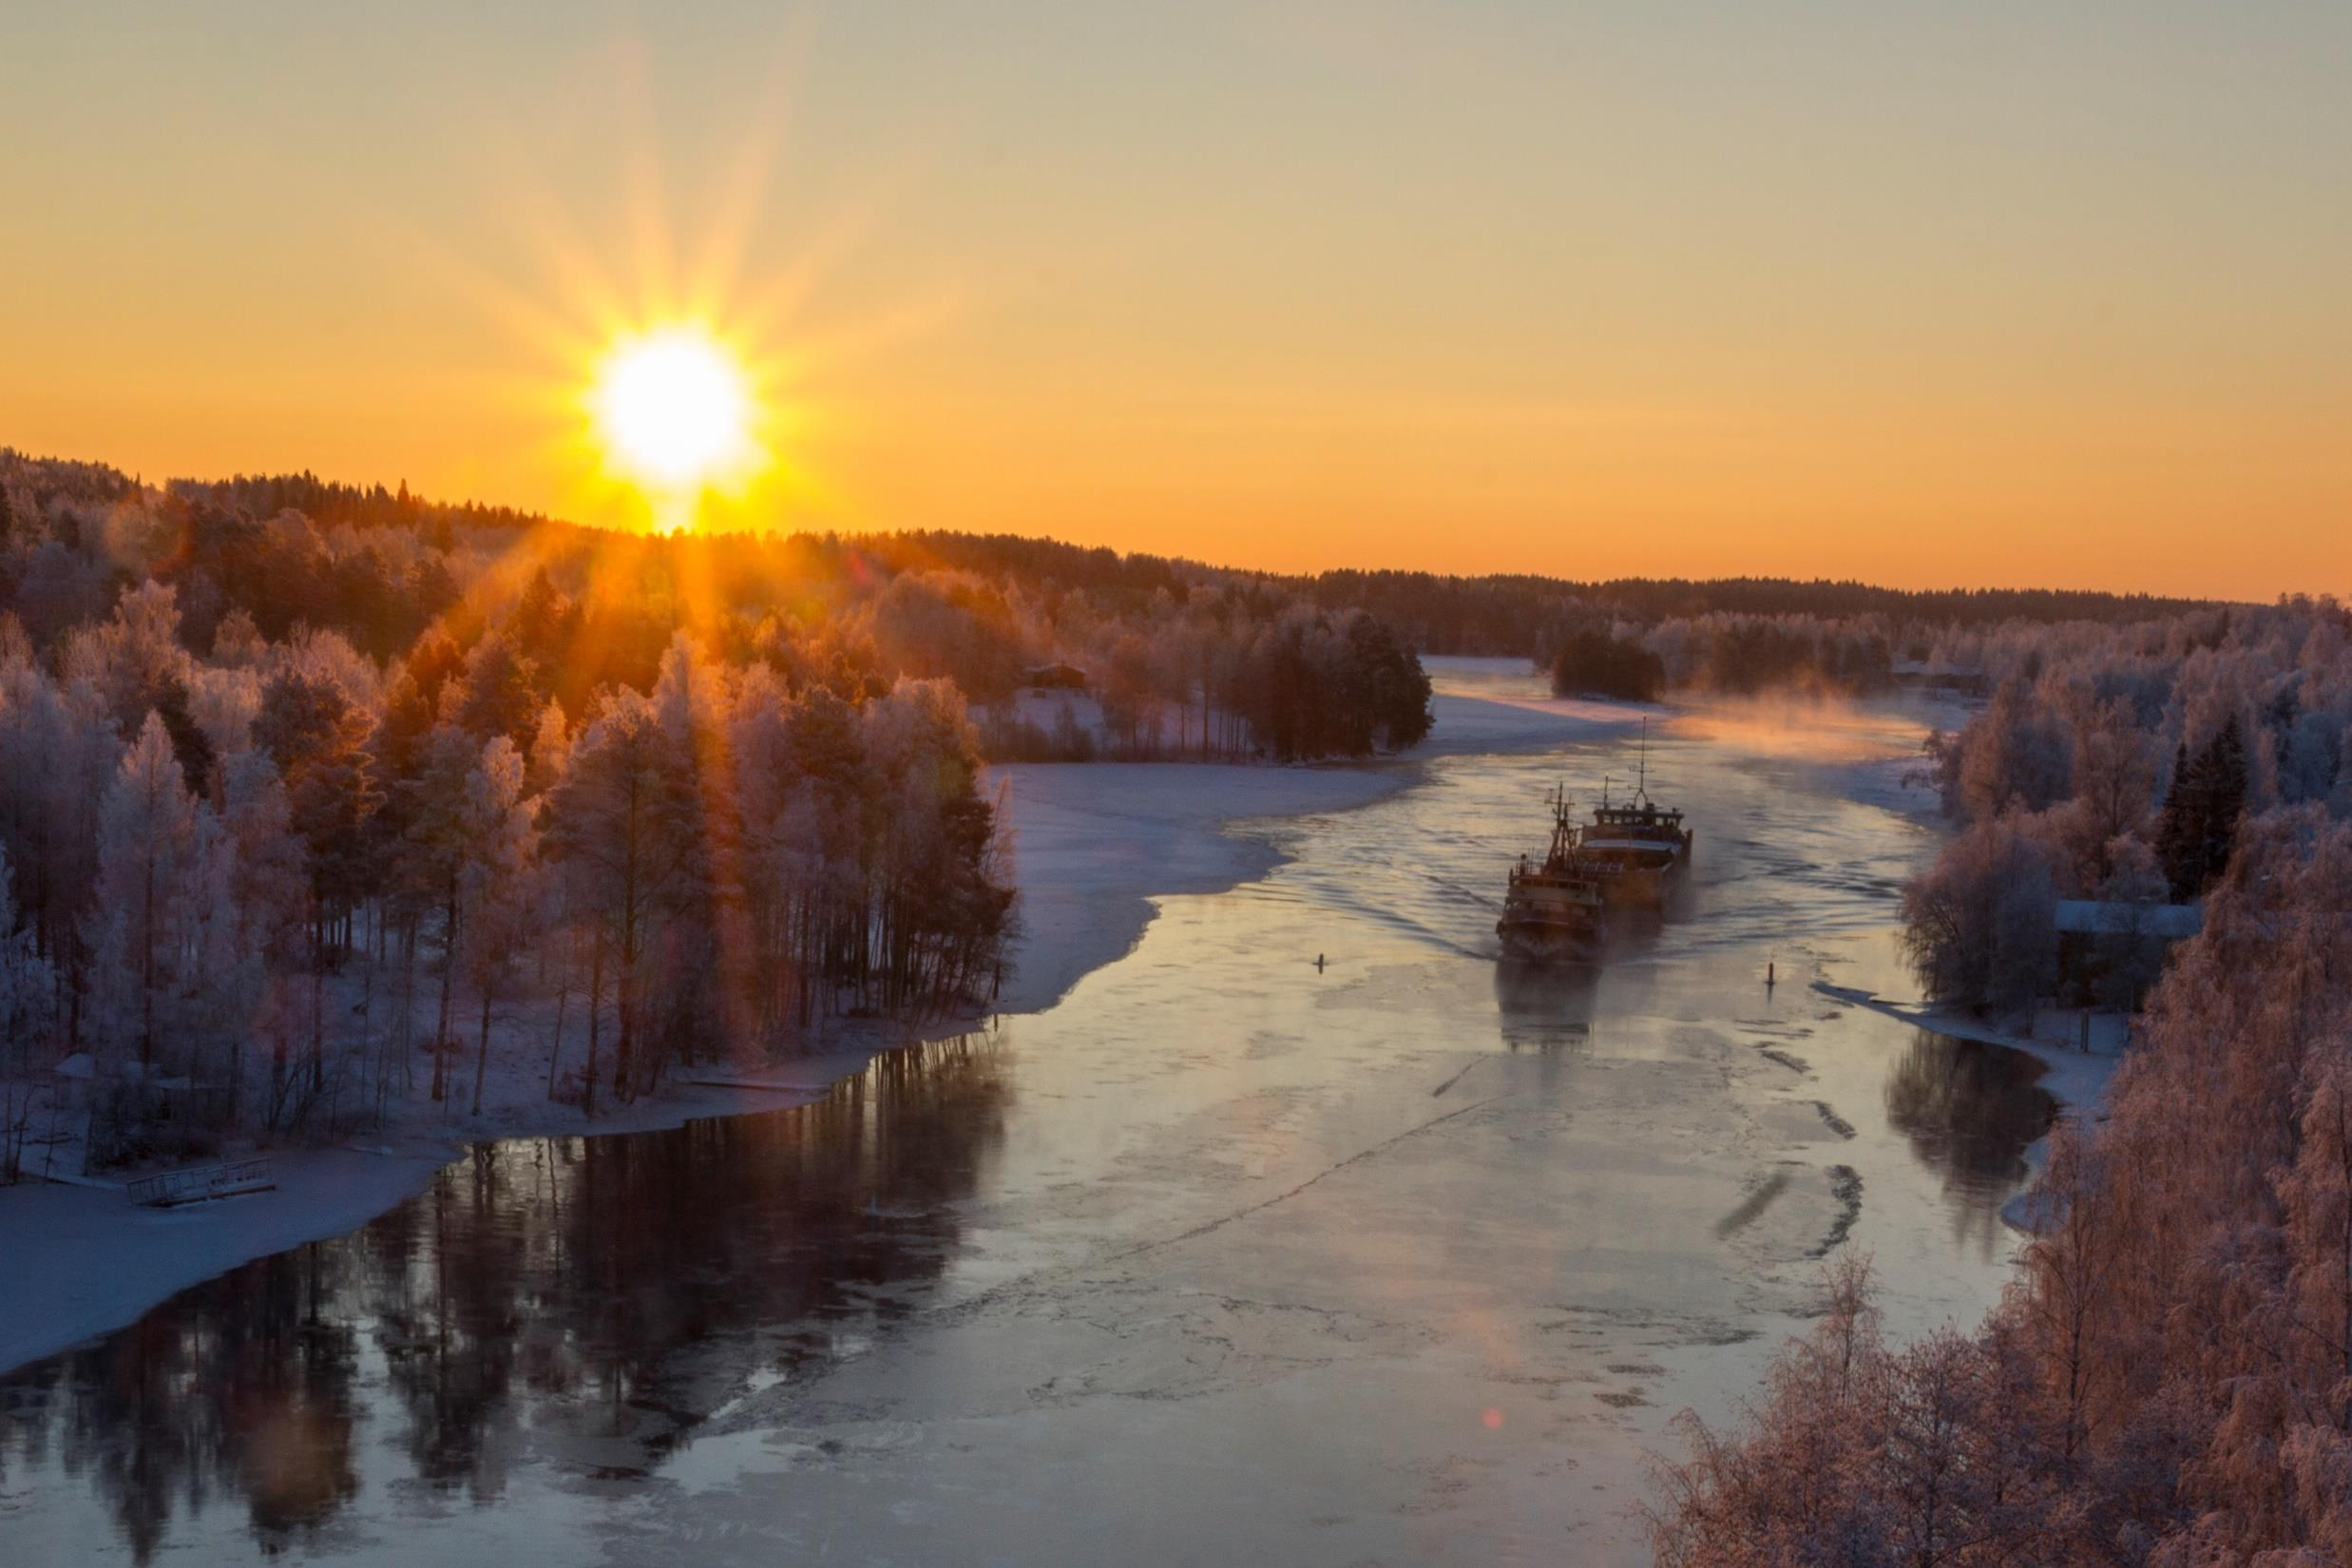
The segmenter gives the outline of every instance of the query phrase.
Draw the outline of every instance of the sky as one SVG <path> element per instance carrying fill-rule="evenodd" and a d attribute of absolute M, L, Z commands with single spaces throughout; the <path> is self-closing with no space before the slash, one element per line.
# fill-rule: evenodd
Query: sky
<path fill-rule="evenodd" d="M 2073 585 L 2244 598 L 2352 590 L 2352 9 L 2338 0 L 1523 4 L 1479 0 L 718 4 L 77 2 L 0 10 L 0 446 L 112 462 L 147 478 L 297 469 L 641 526 L 654 512 L 587 438 L 583 389 L 614 335 L 683 317 L 704 320 L 754 368 L 768 468 L 710 499 L 713 524 L 1014 530 L 1260 567 L 1855 577 L 1894 585 Z"/>

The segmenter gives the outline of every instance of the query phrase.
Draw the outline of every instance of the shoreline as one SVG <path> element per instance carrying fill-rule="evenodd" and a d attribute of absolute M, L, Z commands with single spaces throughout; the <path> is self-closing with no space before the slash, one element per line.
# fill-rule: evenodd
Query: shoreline
<path fill-rule="evenodd" d="M 1864 989 L 1815 980 L 1810 989 L 1831 1000 L 1871 1010 L 1949 1037 L 2006 1048 L 2036 1059 L 2047 1070 L 2036 1081 L 2057 1104 L 2054 1122 L 2098 1114 L 2114 1073 L 2125 1059 L 2113 1041 L 2095 1042 L 2090 1052 L 1992 1025 L 1928 1005 L 1897 1003 Z M 2036 1234 L 2041 1207 L 2036 1201 L 2037 1185 L 2030 1185 L 2001 1205 L 1999 1218 L 2022 1236 Z M 2047 1165 L 2050 1138 L 2047 1134 L 2027 1146 L 2022 1156 L 2036 1183 Z M 2123 1015 L 2096 1014 L 2099 1020 L 2128 1024 Z M 2097 1032 L 2110 1035 L 2120 1032 L 2111 1028 Z"/>
<path fill-rule="evenodd" d="M 0 1186 L 0 1236 L 12 1265 L 0 1281 L 0 1377 L 128 1326 L 169 1297 L 255 1259 L 355 1230 L 428 1188 L 433 1174 L 481 1141 L 663 1131 L 698 1119 L 785 1110 L 815 1100 L 891 1049 L 981 1028 L 988 1017 L 1041 1012 L 1138 946 L 1164 897 L 1215 893 L 1261 877 L 1289 857 L 1247 824 L 1352 810 L 1411 787 L 1425 762 L 1452 755 L 1529 750 L 1577 740 L 1639 715 L 1597 704 L 1517 703 L 1446 693 L 1432 699 L 1439 724 L 1456 731 L 1395 756 L 1339 764 L 1037 763 L 990 768 L 987 788 L 1003 791 L 1012 824 L 1024 929 L 1002 996 L 985 1012 L 918 1026 L 837 1021 L 803 1054 L 749 1069 L 706 1064 L 632 1104 L 590 1118 L 535 1093 L 545 1059 L 497 1065 L 485 1084 L 504 1089 L 478 1118 L 410 1103 L 403 1120 L 330 1145 L 257 1151 L 271 1159 L 278 1185 L 270 1191 L 168 1211 L 134 1207 L 111 1177 Z"/>

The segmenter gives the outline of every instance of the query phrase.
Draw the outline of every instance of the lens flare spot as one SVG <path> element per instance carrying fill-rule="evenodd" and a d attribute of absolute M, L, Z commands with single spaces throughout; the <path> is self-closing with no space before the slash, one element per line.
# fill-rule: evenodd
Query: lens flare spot
<path fill-rule="evenodd" d="M 1482 1419 L 1485 1427 L 1490 1430 L 1499 1430 L 1504 1425 L 1504 1415 L 1499 1408 L 1491 1407 L 1484 1410 Z"/>

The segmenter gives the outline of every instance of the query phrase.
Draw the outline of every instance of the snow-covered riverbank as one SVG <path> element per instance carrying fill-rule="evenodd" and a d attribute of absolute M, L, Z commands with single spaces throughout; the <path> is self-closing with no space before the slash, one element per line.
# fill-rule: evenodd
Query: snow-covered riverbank
<path fill-rule="evenodd" d="M 2089 1105 L 2098 1099 L 2122 1058 L 2124 1019 L 2118 1014 L 2094 1015 L 2091 1047 L 2087 1052 L 2071 1038 L 2063 1042 L 2036 1034 L 2004 1029 L 1947 1010 L 1892 1001 L 1868 991 L 1816 981 L 1812 989 L 1834 1000 L 1868 1008 L 1949 1037 L 2008 1047 L 2036 1058 L 2047 1069 L 2036 1083 L 2068 1110 Z M 2067 1018 L 2078 1018 L 2080 1014 L 2068 1009 Z"/>
<path fill-rule="evenodd" d="M 1836 1001 L 1875 1010 L 1950 1037 L 2001 1046 L 2032 1056 L 2044 1064 L 2045 1072 L 2036 1082 L 2058 1103 L 2061 1117 L 2094 1115 L 2126 1051 L 2129 1020 L 2117 1014 L 2094 1014 L 2087 1050 L 2069 1028 L 2066 1042 L 2051 1039 L 2039 1028 L 2027 1032 L 2005 1029 L 1931 1006 L 1897 1003 L 1864 990 L 1816 981 L 1812 989 Z M 2018 1231 L 2030 1233 L 2037 1228 L 2043 1208 L 2034 1188 L 2012 1196 L 2001 1208 L 2001 1219 Z M 2037 1179 L 2047 1164 L 2050 1141 L 2046 1136 L 2027 1147 L 2023 1157 Z M 2079 1021 L 2080 1013 L 2065 1009 L 2064 1018 Z"/>
<path fill-rule="evenodd" d="M 119 1188 L 56 1184 L 0 1187 L 0 1371 L 127 1324 L 168 1296 L 251 1259 L 352 1230 L 424 1188 L 434 1171 L 480 1139 L 639 1131 L 805 1103 L 911 1035 L 905 1029 L 853 1023 L 835 1026 L 825 1045 L 756 1072 L 690 1072 L 651 1098 L 589 1118 L 545 1097 L 545 1054 L 505 1053 L 486 1082 L 482 1115 L 419 1099 L 395 1109 L 392 1125 L 335 1147 L 273 1151 L 277 1190 L 171 1212 L 133 1207 Z M 1602 704 L 1491 701 L 1441 692 L 1431 743 L 1407 757 L 1367 766 L 1272 767 L 1175 764 L 1028 764 L 996 770 L 1014 829 L 1025 931 L 1000 1005 L 1006 1013 L 1043 1010 L 1085 976 L 1133 948 L 1162 896 L 1216 891 L 1262 875 L 1282 858 L 1269 842 L 1227 824 L 1348 810 L 1405 787 L 1417 776 L 1416 758 L 1466 752 L 1520 750 L 1563 742 L 1635 716 Z M 954 1021 L 925 1032 L 939 1036 L 971 1025 Z"/>

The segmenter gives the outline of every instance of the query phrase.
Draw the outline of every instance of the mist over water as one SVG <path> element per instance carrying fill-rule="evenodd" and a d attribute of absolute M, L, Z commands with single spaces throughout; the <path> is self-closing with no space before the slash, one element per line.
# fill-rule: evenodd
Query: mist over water
<path fill-rule="evenodd" d="M 651 1134 L 491 1144 L 443 1171 L 430 1191 L 352 1235 L 256 1263 L 169 1302 L 135 1327 L 0 1383 L 0 1556 L 29 1561 L 240 1560 L 277 1550 L 334 1561 L 1643 1561 L 1629 1511 L 1674 1409 L 1724 1414 L 1813 1307 L 1819 1256 L 1847 1238 L 1875 1252 L 1896 1332 L 1977 1317 L 1998 1295 L 2011 1244 L 1997 1219 L 2052 1111 L 2030 1061 L 1827 1002 L 1811 978 L 1903 992 L 1889 936 L 1895 887 L 1934 847 L 1919 819 L 1890 809 L 1922 724 L 1897 710 L 1858 710 L 1807 745 L 1807 725 L 1725 708 L 1653 726 L 1649 787 L 1696 824 L 1694 877 L 1671 919 L 1619 930 L 1603 966 L 1550 971 L 1498 966 L 1493 928 L 1506 863 L 1544 841 L 1543 794 L 1562 778 L 1581 800 L 1635 767 L 1630 735 L 1539 755 L 1458 755 L 1409 765 L 1415 787 L 1348 813 L 1245 825 L 1294 857 L 1265 879 L 1215 896 L 1170 899 L 1138 947 L 1043 1013 L 886 1058 L 813 1106 Z M 1533 677 L 1440 666 L 1441 683 L 1522 700 L 1545 695 Z"/>

